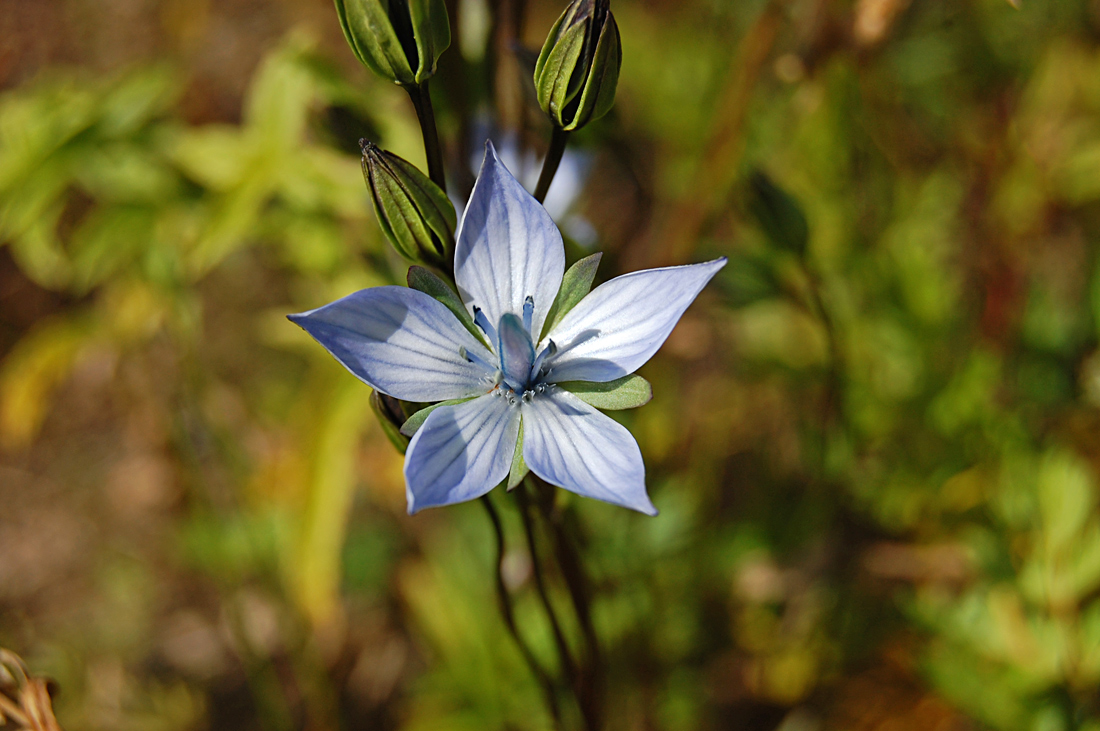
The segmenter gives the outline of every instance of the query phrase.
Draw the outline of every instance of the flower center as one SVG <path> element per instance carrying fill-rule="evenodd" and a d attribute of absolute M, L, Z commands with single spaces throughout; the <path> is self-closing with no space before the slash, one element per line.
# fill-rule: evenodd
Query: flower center
<path fill-rule="evenodd" d="M 552 341 L 536 354 L 532 332 L 534 301 L 529 295 L 524 302 L 522 317 L 511 313 L 503 315 L 495 328 L 480 308 L 474 306 L 474 321 L 494 347 L 497 363 L 492 364 L 461 347 L 460 352 L 463 358 L 484 368 L 487 373 L 486 381 L 493 384 L 494 389 L 515 404 L 519 398 L 528 403 L 536 396 L 545 392 L 551 385 L 543 381 L 550 371 L 547 362 L 557 351 L 557 345 Z"/>

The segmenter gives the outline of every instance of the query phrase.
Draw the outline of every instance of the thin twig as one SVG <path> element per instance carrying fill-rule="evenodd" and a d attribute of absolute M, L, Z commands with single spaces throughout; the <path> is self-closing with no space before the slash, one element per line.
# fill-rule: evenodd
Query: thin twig
<path fill-rule="evenodd" d="M 540 683 L 549 709 L 557 728 L 561 727 L 560 711 L 553 681 L 537 660 L 532 651 L 520 634 L 515 621 L 511 599 L 504 580 L 502 567 L 505 553 L 505 543 L 502 523 L 498 513 L 487 494 L 480 499 L 488 514 L 495 532 L 497 553 L 496 566 L 496 586 L 501 614 L 509 631 L 532 673 Z"/>

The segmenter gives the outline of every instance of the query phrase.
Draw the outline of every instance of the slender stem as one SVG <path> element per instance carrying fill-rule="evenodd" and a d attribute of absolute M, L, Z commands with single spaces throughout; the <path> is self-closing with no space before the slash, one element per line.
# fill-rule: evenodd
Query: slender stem
<path fill-rule="evenodd" d="M 419 85 L 410 85 L 405 87 L 415 108 L 422 133 L 430 179 L 446 193 L 446 179 L 442 153 L 427 81 Z"/>
<path fill-rule="evenodd" d="M 481 498 L 495 531 L 497 555 L 496 564 L 496 586 L 501 614 L 508 629 L 531 671 L 540 684 L 556 728 L 561 728 L 561 717 L 553 681 L 537 660 L 533 652 L 521 636 L 516 625 L 510 595 L 505 584 L 502 570 L 505 551 L 505 543 L 503 529 L 499 514 L 487 495 Z"/>
<path fill-rule="evenodd" d="M 843 393 L 843 355 L 840 345 L 836 324 L 829 309 L 827 308 L 821 293 L 822 285 L 820 278 L 804 263 L 803 268 L 809 281 L 810 298 L 814 309 L 825 330 L 829 355 L 829 363 L 822 406 L 821 440 L 819 457 L 820 465 L 820 479 L 825 480 L 828 460 L 827 455 L 829 433 L 842 405 Z"/>
<path fill-rule="evenodd" d="M 570 535 L 563 520 L 564 515 L 553 508 L 554 488 L 532 474 L 532 480 L 539 491 L 537 504 L 552 532 L 555 557 L 569 592 L 586 644 L 586 662 L 579 686 L 578 699 L 588 727 L 592 729 L 600 729 L 602 716 L 603 680 L 603 667 L 598 638 L 591 616 L 591 595 L 590 582 L 574 541 Z"/>
<path fill-rule="evenodd" d="M 533 524 L 531 520 L 529 501 L 525 485 L 520 485 L 516 493 L 518 498 L 532 564 L 536 588 L 551 625 L 560 658 L 563 671 L 570 686 L 576 688 L 577 669 L 560 624 L 547 591 L 537 547 Z"/>
<path fill-rule="evenodd" d="M 541 171 L 534 195 L 541 204 L 545 199 L 562 158 L 570 133 L 554 125 L 550 146 Z"/>

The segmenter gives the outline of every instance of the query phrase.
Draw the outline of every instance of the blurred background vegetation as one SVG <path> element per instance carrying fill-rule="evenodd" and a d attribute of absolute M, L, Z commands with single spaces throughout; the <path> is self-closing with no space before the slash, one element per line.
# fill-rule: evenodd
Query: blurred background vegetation
<path fill-rule="evenodd" d="M 614 0 L 625 55 L 615 110 L 571 140 L 583 174 L 566 176 L 571 259 L 590 247 L 607 252 L 599 276 L 726 255 L 731 261 L 642 373 L 655 385 L 652 404 L 620 415 L 640 440 L 658 519 L 560 494 L 583 535 L 610 679 L 609 729 L 736 729 L 748 731 L 1100 731 L 1100 2 L 1091 0 L 831 0 Z M 365 136 L 424 167 L 418 126 L 404 93 L 361 69 L 344 44 L 330 0 L 3 0 L 0 24 L 0 642 L 58 681 L 57 714 L 65 729 L 549 729 L 541 695 L 495 610 L 492 531 L 476 504 L 406 517 L 400 458 L 374 421 L 365 388 L 283 318 L 357 289 L 404 279 L 369 210 L 355 140 Z M 456 189 L 470 185 L 464 164 L 492 129 L 540 155 L 549 137 L 526 70 L 563 3 L 552 0 L 449 1 L 455 40 L 432 86 Z M 521 540 L 511 539 L 504 567 L 521 625 L 548 663 L 553 652 Z M 515 539 L 519 514 L 508 495 L 494 496 Z"/>

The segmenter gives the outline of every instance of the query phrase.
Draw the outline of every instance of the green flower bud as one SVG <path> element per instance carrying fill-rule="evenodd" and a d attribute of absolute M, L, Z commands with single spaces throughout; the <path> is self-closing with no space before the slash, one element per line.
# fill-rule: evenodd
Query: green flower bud
<path fill-rule="evenodd" d="M 356 57 L 376 73 L 404 86 L 425 83 L 435 72 L 438 58 L 450 44 L 450 28 L 444 0 L 335 0 L 335 5 L 343 32 Z"/>
<path fill-rule="evenodd" d="M 549 115 L 556 126 L 568 131 L 577 129 L 607 113 L 613 104 L 622 57 L 619 32 L 607 0 L 573 0 L 552 28 L 536 63 L 534 80 L 540 106 Z"/>
<path fill-rule="evenodd" d="M 452 246 L 457 220 L 453 205 L 442 190 L 425 175 L 409 162 L 367 141 L 361 140 L 363 173 L 372 198 L 379 222 L 386 236 L 398 252 L 413 262 L 442 262 Z"/>
<path fill-rule="evenodd" d="M 401 433 L 400 428 L 406 419 L 400 401 L 374 390 L 369 397 L 369 404 L 384 432 L 395 448 L 401 453 L 405 453 L 410 439 Z"/>

